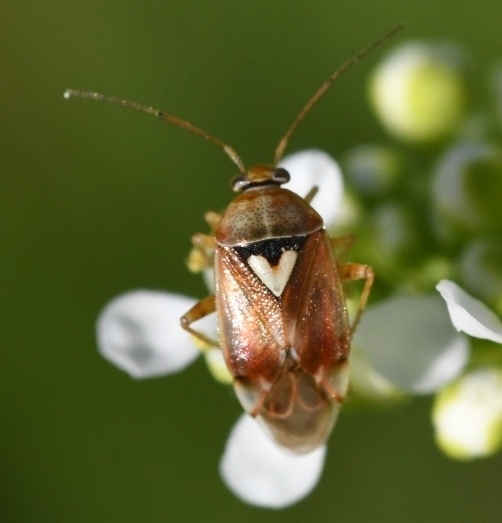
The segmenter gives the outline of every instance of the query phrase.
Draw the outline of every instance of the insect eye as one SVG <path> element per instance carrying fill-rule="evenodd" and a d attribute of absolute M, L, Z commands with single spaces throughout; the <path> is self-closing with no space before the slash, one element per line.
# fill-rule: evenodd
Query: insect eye
<path fill-rule="evenodd" d="M 290 181 L 290 175 L 288 171 L 283 168 L 277 168 L 273 173 L 272 180 L 270 180 L 274 183 L 281 184 L 281 185 L 286 183 Z"/>
<path fill-rule="evenodd" d="M 231 181 L 231 187 L 236 192 L 241 192 L 254 187 L 260 187 L 274 185 L 281 185 L 288 182 L 290 178 L 289 172 L 282 168 L 270 168 L 266 166 L 258 165 L 244 173 L 239 174 L 233 177 Z"/>
<path fill-rule="evenodd" d="M 249 186 L 249 181 L 246 174 L 238 174 L 231 178 L 230 185 L 234 192 L 241 192 L 246 188 Z"/>

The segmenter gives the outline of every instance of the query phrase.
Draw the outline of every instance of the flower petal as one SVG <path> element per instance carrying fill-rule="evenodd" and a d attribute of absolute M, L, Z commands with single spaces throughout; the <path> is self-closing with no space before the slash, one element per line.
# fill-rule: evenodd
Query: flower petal
<path fill-rule="evenodd" d="M 142 290 L 124 294 L 111 301 L 100 314 L 97 324 L 97 334 L 100 353 L 115 365 L 135 378 L 147 378 L 177 372 L 191 363 L 200 353 L 195 347 L 189 334 L 183 331 L 179 323 L 179 318 L 194 304 L 194 300 L 180 295 L 153 291 Z"/>
<path fill-rule="evenodd" d="M 225 362 L 223 354 L 221 348 L 211 348 L 204 351 L 205 360 L 209 370 L 211 374 L 218 382 L 226 384 L 232 384 L 234 379 L 229 370 Z"/>
<path fill-rule="evenodd" d="M 334 159 L 323 151 L 313 149 L 311 150 L 303 151 L 287 156 L 281 160 L 280 166 L 286 169 L 291 175 L 291 181 L 285 187 L 300 195 L 304 198 L 315 185 L 319 190 L 312 201 L 312 206 L 322 217 L 327 228 L 334 224 L 341 208 L 343 195 L 343 179 L 341 169 Z"/>
<path fill-rule="evenodd" d="M 474 298 L 468 294 L 454 282 L 447 280 L 441 280 L 436 287 L 446 302 L 452 323 L 456 329 L 477 338 L 487 339 L 495 342 L 502 343 L 502 323 L 493 312 L 488 309 L 482 302 Z"/>
<path fill-rule="evenodd" d="M 433 392 L 456 377 L 467 364 L 469 349 L 468 338 L 454 331 L 442 301 L 435 296 L 398 296 L 381 302 L 367 310 L 355 335 L 354 343 L 364 354 L 369 361 L 381 375 L 396 385 L 414 393 L 425 394 Z"/>
<path fill-rule="evenodd" d="M 490 455 L 502 448 L 502 370 L 483 368 L 469 373 L 440 392 L 435 401 L 432 418 L 436 433 L 436 441 L 443 451 L 451 457 L 458 459 L 471 459 Z"/>
<path fill-rule="evenodd" d="M 395 403 L 401 402 L 407 397 L 402 391 L 376 371 L 374 367 L 370 365 L 366 358 L 355 345 L 351 350 L 350 355 L 350 381 L 351 401 L 358 399 L 372 404 Z"/>
<path fill-rule="evenodd" d="M 257 421 L 248 415 L 243 415 L 235 425 L 228 439 L 225 450 L 220 463 L 220 472 L 224 481 L 230 490 L 243 501 L 258 506 L 272 508 L 282 508 L 297 502 L 310 493 L 317 483 L 322 471 L 326 450 L 325 445 L 306 455 L 295 455 L 280 448 L 268 437 L 260 427 Z"/>

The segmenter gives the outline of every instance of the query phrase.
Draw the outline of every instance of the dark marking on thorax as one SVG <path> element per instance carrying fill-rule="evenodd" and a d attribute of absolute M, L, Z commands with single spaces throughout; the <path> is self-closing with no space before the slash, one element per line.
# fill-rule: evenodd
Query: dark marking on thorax
<path fill-rule="evenodd" d="M 271 267 L 277 266 L 283 253 L 290 250 L 299 251 L 303 244 L 306 237 L 304 236 L 294 236 L 292 237 L 274 238 L 260 241 L 241 246 L 236 246 L 235 249 L 245 261 L 252 255 L 265 257 Z"/>

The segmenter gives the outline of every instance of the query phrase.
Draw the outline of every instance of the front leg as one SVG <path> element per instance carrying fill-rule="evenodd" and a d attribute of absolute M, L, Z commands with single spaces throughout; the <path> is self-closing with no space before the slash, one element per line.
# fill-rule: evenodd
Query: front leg
<path fill-rule="evenodd" d="M 196 330 L 191 327 L 192 323 L 209 315 L 215 312 L 215 299 L 214 295 L 209 295 L 198 302 L 186 313 L 180 318 L 181 327 L 209 347 L 219 347 L 220 345 L 217 341 Z"/>
<path fill-rule="evenodd" d="M 194 273 L 199 273 L 206 269 L 214 267 L 214 251 L 216 247 L 216 244 L 213 237 L 202 233 L 197 233 L 192 238 L 192 243 L 193 247 L 189 254 L 187 261 L 187 265 L 190 271 Z"/>
<path fill-rule="evenodd" d="M 216 245 L 214 238 L 215 231 L 221 219 L 221 215 L 212 211 L 208 211 L 205 215 L 205 219 L 211 230 L 212 235 L 200 233 L 195 234 L 191 239 L 193 247 L 189 254 L 187 265 L 191 272 L 198 273 L 205 269 L 213 267 L 214 261 L 214 252 Z"/>

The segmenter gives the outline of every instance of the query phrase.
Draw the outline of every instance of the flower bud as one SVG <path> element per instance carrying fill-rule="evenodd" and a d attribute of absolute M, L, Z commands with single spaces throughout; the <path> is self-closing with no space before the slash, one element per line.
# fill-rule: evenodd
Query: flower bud
<path fill-rule="evenodd" d="M 488 456 L 498 451 L 502 446 L 502 370 L 493 368 L 482 368 L 471 372 L 440 391 L 436 397 L 432 415 L 436 436 L 437 443 L 446 454 L 453 458 L 465 460 Z"/>
<path fill-rule="evenodd" d="M 461 54 L 458 48 L 451 44 L 429 44 L 421 42 L 413 42 L 400 47 L 392 53 L 378 66 L 371 79 L 369 95 L 375 112 L 387 130 L 401 140 L 422 143 L 434 142 L 448 137 L 459 124 L 463 116 L 466 103 L 466 87 L 461 64 Z"/>

